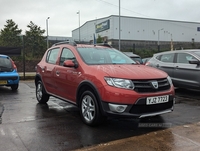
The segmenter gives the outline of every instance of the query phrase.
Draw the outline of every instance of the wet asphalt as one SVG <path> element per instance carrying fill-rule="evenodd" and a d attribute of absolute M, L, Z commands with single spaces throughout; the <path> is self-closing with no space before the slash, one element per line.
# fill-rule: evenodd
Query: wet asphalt
<path fill-rule="evenodd" d="M 20 81 L 20 86 L 18 91 L 14 92 L 9 88 L 5 87 L 0 87 L 0 112 L 1 116 L 0 133 L 0 150 L 5 151 L 57 151 L 80 150 L 109 151 L 113 150 L 118 151 L 125 150 L 129 151 L 136 150 L 159 150 L 163 151 L 174 150 L 192 150 L 196 151 L 200 150 L 200 95 L 199 91 L 179 89 L 176 90 L 176 103 L 174 107 L 174 112 L 160 116 L 138 120 L 136 119 L 109 119 L 101 125 L 97 127 L 89 127 L 82 123 L 79 115 L 79 111 L 77 107 L 52 97 L 48 103 L 42 105 L 37 103 L 35 95 L 35 87 L 33 81 Z"/>

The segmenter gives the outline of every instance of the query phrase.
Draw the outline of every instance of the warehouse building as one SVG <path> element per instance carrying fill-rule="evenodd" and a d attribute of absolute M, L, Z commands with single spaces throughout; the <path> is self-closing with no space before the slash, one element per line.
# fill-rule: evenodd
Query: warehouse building
<path fill-rule="evenodd" d="M 197 22 L 175 21 L 171 20 L 152 19 L 148 18 L 143 18 L 123 16 L 112 15 L 107 17 L 94 20 L 88 21 L 78 28 L 72 31 L 72 37 L 75 41 L 88 42 L 93 42 L 94 36 L 96 37 L 101 36 L 106 41 L 117 47 L 119 42 L 119 38 L 122 46 L 129 46 L 131 47 L 136 46 L 145 47 L 143 46 L 152 47 L 157 47 L 159 44 L 162 47 L 167 47 L 167 48 L 173 44 L 174 48 L 178 47 L 198 46 L 200 45 L 200 24 Z M 119 25 L 121 29 L 121 32 L 119 32 Z"/>

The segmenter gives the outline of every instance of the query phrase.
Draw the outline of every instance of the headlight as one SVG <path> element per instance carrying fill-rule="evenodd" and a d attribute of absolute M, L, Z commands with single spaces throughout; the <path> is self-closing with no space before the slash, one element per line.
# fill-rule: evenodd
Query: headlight
<path fill-rule="evenodd" d="M 173 85 L 171 78 L 168 76 L 167 78 L 169 83 L 171 84 L 169 85 Z"/>
<path fill-rule="evenodd" d="M 120 88 L 130 89 L 134 89 L 134 85 L 132 81 L 130 80 L 125 79 L 111 78 L 106 77 L 104 78 L 108 85 L 113 86 Z"/>

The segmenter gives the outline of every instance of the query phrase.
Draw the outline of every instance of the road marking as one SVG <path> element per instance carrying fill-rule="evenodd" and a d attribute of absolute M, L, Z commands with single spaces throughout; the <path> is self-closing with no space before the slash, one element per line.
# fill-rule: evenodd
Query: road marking
<path fill-rule="evenodd" d="M 173 132 L 172 133 L 172 134 L 182 139 L 192 143 L 198 146 L 199 147 L 200 147 L 200 143 L 194 141 L 190 139 L 179 135 Z"/>
<path fill-rule="evenodd" d="M 14 130 L 10 129 L 11 133 L 14 137 L 18 137 L 18 136 Z"/>
<path fill-rule="evenodd" d="M 1 134 L 1 135 L 5 136 L 5 133 L 3 129 L 0 130 Z"/>

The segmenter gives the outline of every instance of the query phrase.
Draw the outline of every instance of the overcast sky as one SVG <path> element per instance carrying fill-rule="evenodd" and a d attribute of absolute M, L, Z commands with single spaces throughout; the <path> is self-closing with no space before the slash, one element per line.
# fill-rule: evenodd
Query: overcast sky
<path fill-rule="evenodd" d="M 73 30 L 79 27 L 79 16 L 76 12 L 80 11 L 80 25 L 82 25 L 88 21 L 97 19 L 107 17 L 111 15 L 119 15 L 119 0 L 0 0 L 0 29 L 3 29 L 5 24 L 6 24 L 6 20 L 11 19 L 18 25 L 18 28 L 23 30 L 23 35 L 26 30 L 28 30 L 27 26 L 31 21 L 37 25 L 46 30 L 46 20 L 49 16 L 50 18 L 48 21 L 48 30 L 49 36 L 57 36 L 72 37 L 72 30 Z M 121 16 L 126 16 L 148 18 L 160 19 L 173 20 L 195 22 L 200 22 L 200 0 L 120 0 L 121 8 Z"/>

